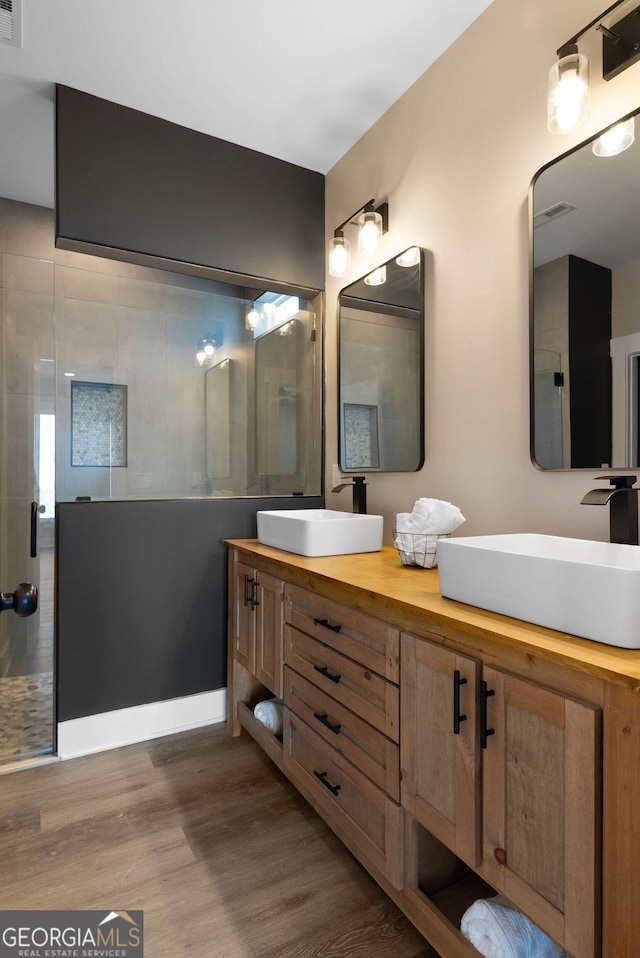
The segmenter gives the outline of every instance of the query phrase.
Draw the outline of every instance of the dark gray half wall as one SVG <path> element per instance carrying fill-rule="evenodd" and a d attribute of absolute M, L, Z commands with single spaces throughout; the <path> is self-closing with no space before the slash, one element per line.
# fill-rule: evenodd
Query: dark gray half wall
<path fill-rule="evenodd" d="M 318 508 L 325 506 L 323 497 L 268 498 L 264 499 L 219 499 L 128 502 L 78 502 L 57 504 L 57 712 L 61 721 L 226 687 L 227 607 L 227 559 L 224 538 L 255 538 L 258 509 Z"/>
<path fill-rule="evenodd" d="M 109 256 L 109 249 L 147 256 L 188 264 L 215 270 L 219 278 L 236 283 L 252 276 L 300 290 L 324 289 L 324 175 L 76 90 L 58 84 L 56 108 L 56 244 L 62 248 L 90 250 L 93 245 L 100 254 Z M 136 258 L 118 254 L 116 258 Z"/>

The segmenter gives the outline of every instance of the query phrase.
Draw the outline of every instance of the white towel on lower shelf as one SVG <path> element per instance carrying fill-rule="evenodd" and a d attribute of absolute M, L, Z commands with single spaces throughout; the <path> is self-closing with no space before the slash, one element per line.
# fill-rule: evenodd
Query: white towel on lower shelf
<path fill-rule="evenodd" d="M 282 700 L 275 698 L 274 699 L 262 701 L 257 704 L 254 709 L 254 717 L 272 732 L 275 736 L 282 736 L 283 730 L 283 705 Z"/>
<path fill-rule="evenodd" d="M 476 900 L 467 910 L 462 917 L 461 926 L 462 933 L 485 958 L 566 958 L 566 953 L 505 898 L 500 895 L 493 898 Z"/>

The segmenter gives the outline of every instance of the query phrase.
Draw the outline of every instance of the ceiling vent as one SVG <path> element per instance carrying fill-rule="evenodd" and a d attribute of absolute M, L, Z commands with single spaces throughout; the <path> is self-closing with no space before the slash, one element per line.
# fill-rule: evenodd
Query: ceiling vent
<path fill-rule="evenodd" d="M 0 0 L 0 41 L 18 47 L 22 47 L 22 24 L 21 11 L 22 0 Z"/>
<path fill-rule="evenodd" d="M 535 229 L 562 216 L 575 210 L 577 207 L 565 202 L 560 202 L 542 211 L 534 216 L 533 221 L 533 228 Z"/>

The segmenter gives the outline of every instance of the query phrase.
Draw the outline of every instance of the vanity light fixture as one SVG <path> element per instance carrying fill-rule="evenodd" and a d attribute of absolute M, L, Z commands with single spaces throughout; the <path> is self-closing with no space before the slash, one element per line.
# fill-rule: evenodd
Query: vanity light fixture
<path fill-rule="evenodd" d="M 592 151 L 596 156 L 603 157 L 610 157 L 623 152 L 633 144 L 635 139 L 635 118 L 632 117 L 627 120 L 616 124 L 601 134 L 594 142 L 592 146 Z"/>
<path fill-rule="evenodd" d="M 640 8 L 636 7 L 618 21 L 608 26 L 601 22 L 618 7 L 630 0 L 617 0 L 557 50 L 558 59 L 549 72 L 548 105 L 548 127 L 551 132 L 569 133 L 581 126 L 590 117 L 589 92 L 589 65 L 587 57 L 578 52 L 577 41 L 593 27 L 602 33 L 602 61 L 603 79 L 610 80 L 640 59 Z"/>
<path fill-rule="evenodd" d="M 374 197 L 352 214 L 334 230 L 334 235 L 329 244 L 329 276 L 342 277 L 346 274 L 350 261 L 350 244 L 344 233 L 344 227 L 349 224 L 358 226 L 358 251 L 368 254 L 374 253 L 378 247 L 380 237 L 388 231 L 388 203 L 385 202 L 376 207 Z"/>
<path fill-rule="evenodd" d="M 345 238 L 343 229 L 335 230 L 335 235 L 331 240 L 329 246 L 329 275 L 336 277 L 342 277 L 345 275 L 350 263 L 350 245 L 349 240 Z"/>

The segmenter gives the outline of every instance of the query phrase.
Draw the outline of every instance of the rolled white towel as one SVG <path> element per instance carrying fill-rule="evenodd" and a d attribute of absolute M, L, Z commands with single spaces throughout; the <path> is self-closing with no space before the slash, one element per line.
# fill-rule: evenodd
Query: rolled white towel
<path fill-rule="evenodd" d="M 469 907 L 462 917 L 461 926 L 462 933 L 485 958 L 567 958 L 566 953 L 506 899 L 502 895 L 491 898 L 478 900 Z"/>
<path fill-rule="evenodd" d="M 410 533 L 415 532 L 413 520 L 413 515 L 410 513 L 401 513 L 396 515 L 396 531 L 399 533 Z"/>
<path fill-rule="evenodd" d="M 254 711 L 255 718 L 271 731 L 275 736 L 282 736 L 283 732 L 283 705 L 282 700 L 275 698 L 274 699 L 262 701 L 256 704 Z"/>
<path fill-rule="evenodd" d="M 458 507 L 447 501 L 435 499 L 422 498 L 415 503 L 414 510 L 414 515 L 419 516 L 422 520 L 425 533 L 433 535 L 450 534 L 464 522 L 465 518 Z"/>

